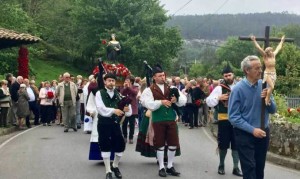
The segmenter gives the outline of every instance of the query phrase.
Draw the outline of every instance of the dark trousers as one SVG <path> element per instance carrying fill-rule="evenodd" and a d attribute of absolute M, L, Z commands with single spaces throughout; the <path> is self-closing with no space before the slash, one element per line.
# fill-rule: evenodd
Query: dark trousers
<path fill-rule="evenodd" d="M 263 179 L 264 177 L 264 170 L 266 158 L 267 150 L 268 150 L 270 135 L 268 127 L 265 131 L 266 133 L 266 137 L 262 138 L 257 138 L 255 137 L 251 134 L 247 132 L 235 128 L 234 131 L 239 156 L 244 179 Z"/>
<path fill-rule="evenodd" d="M 183 123 L 189 123 L 189 120 L 187 111 L 187 107 L 185 106 L 183 107 L 182 108 L 182 117 L 181 118 Z"/>
<path fill-rule="evenodd" d="M 227 120 L 219 120 L 218 123 L 218 138 L 217 136 L 218 142 L 218 148 L 222 150 L 227 150 L 231 145 L 231 149 L 233 150 L 237 150 L 236 147 L 236 142 L 234 134 L 233 127 L 229 121 Z"/>
<path fill-rule="evenodd" d="M 32 111 L 33 115 L 34 113 L 34 124 L 38 124 L 39 123 L 39 119 L 40 115 L 38 106 L 36 101 L 30 101 L 28 102 L 29 104 L 29 110 Z M 26 117 L 26 125 L 30 125 L 29 118 L 30 120 L 30 115 Z"/>
<path fill-rule="evenodd" d="M 50 105 L 40 105 L 41 115 L 41 122 L 44 123 L 48 123 L 48 124 L 52 121 L 53 113 L 53 109 L 52 107 L 54 106 Z"/>
<path fill-rule="evenodd" d="M 117 152 L 123 152 L 125 149 L 125 143 L 121 130 L 119 123 L 115 123 L 113 122 L 104 124 L 100 122 L 99 123 L 100 118 L 98 121 L 97 127 L 97 128 L 99 135 L 98 141 L 99 141 L 100 150 L 103 152 L 108 152 L 112 151 Z M 113 119 L 109 119 L 107 120 L 111 120 Z"/>
<path fill-rule="evenodd" d="M 124 138 L 127 139 L 128 133 L 127 129 L 128 127 L 128 122 L 129 124 L 129 139 L 133 139 L 134 132 L 135 128 L 135 118 L 138 116 L 136 115 L 132 115 L 128 117 L 125 117 L 125 119 L 122 125 L 122 130 Z"/>
<path fill-rule="evenodd" d="M 85 113 L 84 103 L 79 103 L 81 104 L 80 107 L 81 121 L 82 123 L 84 121 L 84 117 Z"/>
<path fill-rule="evenodd" d="M 191 105 L 187 105 L 186 108 L 189 121 L 190 128 L 191 127 L 198 127 L 198 107 L 196 105 L 190 104 Z"/>
<path fill-rule="evenodd" d="M 0 122 L 0 127 L 3 127 L 1 126 L 6 127 L 7 125 L 7 120 L 9 107 L 1 107 Z"/>

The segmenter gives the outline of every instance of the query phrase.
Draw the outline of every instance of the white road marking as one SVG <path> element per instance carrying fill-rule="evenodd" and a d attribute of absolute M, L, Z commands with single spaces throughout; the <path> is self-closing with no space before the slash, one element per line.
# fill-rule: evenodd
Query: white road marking
<path fill-rule="evenodd" d="M 2 148 L 11 141 L 18 137 L 19 136 L 36 128 L 42 126 L 40 125 L 38 126 L 36 126 L 32 128 L 26 130 L 10 138 L 4 142 L 0 145 L 0 151 L 1 149 Z"/>

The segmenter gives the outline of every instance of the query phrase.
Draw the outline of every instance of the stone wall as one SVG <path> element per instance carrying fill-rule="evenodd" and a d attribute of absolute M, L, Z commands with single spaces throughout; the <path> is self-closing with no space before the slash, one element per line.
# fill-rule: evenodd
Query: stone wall
<path fill-rule="evenodd" d="M 288 122 L 282 117 L 275 113 L 272 118 L 270 125 L 271 134 L 270 135 L 270 143 L 269 150 L 267 154 L 267 160 L 276 164 L 295 169 L 300 170 L 300 124 L 293 124 Z M 209 128 L 216 139 L 217 137 L 217 131 L 218 133 L 217 125 L 209 124 Z"/>
<path fill-rule="evenodd" d="M 286 122 L 277 122 L 275 121 L 270 124 L 271 135 L 270 136 L 270 151 L 276 154 L 288 157 L 294 159 L 299 160 L 300 162 L 300 124 L 294 124 Z"/>

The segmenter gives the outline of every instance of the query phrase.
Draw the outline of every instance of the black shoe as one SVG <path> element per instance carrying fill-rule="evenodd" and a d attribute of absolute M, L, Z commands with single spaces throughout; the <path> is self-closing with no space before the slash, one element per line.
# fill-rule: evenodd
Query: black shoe
<path fill-rule="evenodd" d="M 72 129 L 76 132 L 77 132 L 77 129 L 75 128 Z"/>
<path fill-rule="evenodd" d="M 40 125 L 40 123 L 34 123 L 34 125 Z"/>
<path fill-rule="evenodd" d="M 46 125 L 51 126 L 51 124 L 49 123 Z"/>
<path fill-rule="evenodd" d="M 81 125 L 77 125 L 77 129 L 81 129 Z"/>
<path fill-rule="evenodd" d="M 225 174 L 224 166 L 219 166 L 218 170 L 218 174 L 222 175 L 226 175 Z"/>
<path fill-rule="evenodd" d="M 27 128 L 31 128 L 31 125 L 27 125 L 26 124 Z"/>
<path fill-rule="evenodd" d="M 115 175 L 117 178 L 122 178 L 122 175 L 118 167 L 115 167 L 111 166 L 112 173 L 113 171 Z"/>
<path fill-rule="evenodd" d="M 106 175 L 106 179 L 113 179 L 111 171 L 110 173 L 109 171 Z"/>
<path fill-rule="evenodd" d="M 242 177 L 243 175 L 239 168 L 234 168 L 232 174 L 237 176 Z"/>
<path fill-rule="evenodd" d="M 165 168 L 161 168 L 163 169 L 160 169 L 158 174 L 159 174 L 160 177 L 167 177 L 167 174 Z"/>
<path fill-rule="evenodd" d="M 172 168 L 167 168 L 166 172 L 171 175 L 174 176 L 179 176 L 180 174 L 180 172 L 177 172 L 174 167 L 170 167 Z"/>
<path fill-rule="evenodd" d="M 64 132 L 68 132 L 68 128 L 66 128 L 65 127 Z"/>

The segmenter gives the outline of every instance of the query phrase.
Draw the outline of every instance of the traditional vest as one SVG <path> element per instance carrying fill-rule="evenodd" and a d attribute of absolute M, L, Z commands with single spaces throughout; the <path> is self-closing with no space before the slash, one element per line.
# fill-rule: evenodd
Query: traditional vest
<path fill-rule="evenodd" d="M 112 98 L 108 94 L 106 89 L 101 89 L 100 92 L 102 100 L 105 106 L 111 108 L 117 108 L 118 104 L 118 103 L 120 100 L 119 93 L 115 90 L 114 89 L 114 94 Z M 104 117 L 99 114 L 98 115 L 98 123 L 105 124 L 103 123 L 108 124 L 115 123 L 115 122 L 117 119 L 119 117 L 114 114 L 110 117 Z"/>
<path fill-rule="evenodd" d="M 175 121 L 176 117 L 176 114 L 172 107 L 170 107 L 168 108 L 162 105 L 158 109 L 152 112 L 152 122 L 172 121 Z M 170 92 L 169 87 L 166 85 L 164 85 L 164 95 L 158 86 L 154 83 L 150 88 L 152 92 L 155 101 L 156 100 L 168 100 L 168 99 Z"/>
<path fill-rule="evenodd" d="M 228 109 L 228 100 L 226 101 L 222 101 L 220 100 L 218 104 L 218 120 L 228 120 L 228 113 L 227 115 Z M 229 86 L 225 83 L 221 83 L 220 85 L 222 89 L 222 94 L 226 94 L 226 93 L 230 94 L 231 90 Z"/>

